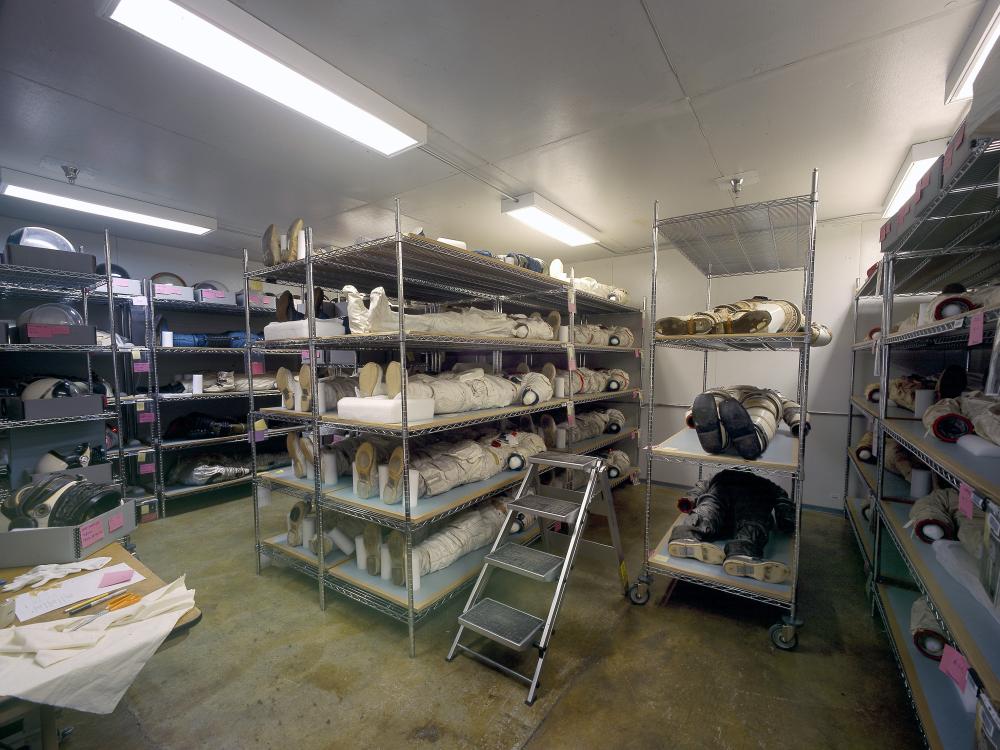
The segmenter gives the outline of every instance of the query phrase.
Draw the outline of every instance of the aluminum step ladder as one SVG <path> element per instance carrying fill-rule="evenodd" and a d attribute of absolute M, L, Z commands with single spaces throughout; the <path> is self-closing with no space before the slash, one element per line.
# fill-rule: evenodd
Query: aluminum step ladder
<path fill-rule="evenodd" d="M 575 558 L 582 543 L 613 550 L 617 555 L 619 577 L 626 597 L 629 585 L 605 460 L 600 457 L 553 452 L 544 452 L 528 458 L 529 469 L 513 501 L 508 502 L 506 520 L 488 554 L 462 614 L 458 617 L 459 628 L 447 657 L 448 662 L 460 651 L 528 685 L 527 705 L 532 705 L 536 697 L 541 672 Z M 498 568 L 540 582 L 555 582 L 555 588 L 546 618 L 542 618 L 483 595 L 492 571 Z M 509 531 L 518 513 L 529 514 L 542 521 L 543 528 L 557 522 L 567 525 L 571 529 L 564 557 L 509 540 Z M 523 651 L 533 647 L 537 650 L 537 661 L 531 677 L 499 663 L 491 658 L 460 643 L 466 629 L 512 650 Z M 583 492 L 556 490 L 560 496 L 543 495 L 539 482 L 539 471 L 542 467 L 586 471 L 589 477 Z M 612 547 L 582 539 L 592 498 L 599 492 L 605 497 Z"/>

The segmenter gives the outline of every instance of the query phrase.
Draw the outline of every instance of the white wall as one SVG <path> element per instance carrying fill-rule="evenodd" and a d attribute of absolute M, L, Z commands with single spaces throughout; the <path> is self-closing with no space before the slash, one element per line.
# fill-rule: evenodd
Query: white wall
<path fill-rule="evenodd" d="M 881 221 L 847 219 L 821 223 L 818 229 L 813 318 L 830 326 L 835 338 L 829 346 L 811 349 L 809 396 L 812 429 L 808 441 L 804 502 L 829 507 L 841 507 L 845 466 L 847 407 L 850 395 L 851 345 L 853 341 L 853 292 L 857 280 L 879 256 L 878 233 Z M 701 353 L 666 349 L 657 350 L 654 425 L 654 439 L 658 441 L 681 429 L 684 411 L 701 388 L 703 362 Z M 708 385 L 745 383 L 776 388 L 793 399 L 796 393 L 797 357 L 795 353 L 722 353 L 709 355 Z M 707 282 L 677 251 L 660 252 L 656 310 L 659 317 L 705 309 Z M 760 294 L 801 302 L 802 275 L 797 272 L 713 279 L 711 299 L 718 303 Z M 576 275 L 589 275 L 629 290 L 635 302 L 650 295 L 651 253 L 575 264 Z M 654 478 L 668 483 L 687 484 L 696 480 L 696 469 L 686 464 L 654 463 Z"/>

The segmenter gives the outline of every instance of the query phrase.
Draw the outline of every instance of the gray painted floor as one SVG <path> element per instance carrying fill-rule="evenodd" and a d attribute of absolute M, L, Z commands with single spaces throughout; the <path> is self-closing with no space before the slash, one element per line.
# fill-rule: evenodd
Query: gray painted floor
<path fill-rule="evenodd" d="M 588 560 L 577 563 L 543 676 L 540 697 L 533 707 L 525 706 L 522 686 L 466 657 L 445 663 L 461 599 L 418 627 L 417 658 L 409 659 L 405 627 L 330 593 L 325 613 L 318 610 L 315 583 L 292 571 L 271 567 L 254 576 L 251 511 L 246 498 L 185 511 L 139 529 L 134 536 L 141 558 L 166 580 L 185 573 L 205 617 L 189 636 L 153 657 L 115 712 L 104 718 L 65 711 L 60 722 L 76 726 L 65 748 L 393 748 L 398 747 L 571 748 L 913 748 L 922 742 L 885 638 L 868 611 L 859 556 L 845 519 L 827 513 L 806 513 L 801 598 L 805 626 L 796 653 L 779 652 L 770 644 L 766 628 L 778 619 L 777 610 L 686 584 L 677 585 L 668 606 L 657 606 L 667 582 L 657 578 L 650 604 L 635 608 L 621 596 L 614 569 Z M 641 487 L 621 489 L 616 495 L 633 578 L 641 555 Z M 497 580 L 506 595 L 541 599 L 536 585 Z M 267 525 L 281 524 L 278 500 L 265 517 Z M 671 508 L 671 491 L 658 490 L 659 508 Z"/>

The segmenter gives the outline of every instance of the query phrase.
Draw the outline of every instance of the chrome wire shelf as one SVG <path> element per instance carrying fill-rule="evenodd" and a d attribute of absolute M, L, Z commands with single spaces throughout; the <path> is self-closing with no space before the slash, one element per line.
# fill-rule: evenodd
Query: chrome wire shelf
<path fill-rule="evenodd" d="M 110 346 L 90 345 L 60 345 L 38 344 L 0 344 L 0 352 L 21 353 L 94 353 L 108 354 L 113 351 Z M 119 348 L 119 354 L 131 350 L 124 348 Z"/>
<path fill-rule="evenodd" d="M 0 284 L 9 289 L 19 288 L 24 291 L 33 290 L 44 290 L 56 292 L 67 292 L 79 294 L 82 289 L 92 289 L 106 282 L 106 278 L 102 275 L 68 271 L 56 269 L 33 268 L 29 267 L 0 264 Z"/>
<path fill-rule="evenodd" d="M 210 314 L 224 313 L 244 315 L 244 305 L 217 304 L 187 300 L 173 300 L 158 298 L 155 301 L 156 308 L 162 310 Z M 251 305 L 249 309 L 252 315 L 262 314 L 276 315 L 275 308 Z"/>
<path fill-rule="evenodd" d="M 222 392 L 184 393 L 172 394 L 174 393 L 160 393 L 159 397 L 162 404 L 185 403 L 191 401 L 229 399 L 247 399 L 250 395 L 248 391 L 224 391 Z M 258 398 L 265 397 L 271 397 L 280 395 L 280 391 L 276 390 L 256 390 L 253 395 Z"/>
<path fill-rule="evenodd" d="M 783 351 L 796 351 L 802 348 L 805 342 L 805 334 L 765 334 L 751 335 L 729 334 L 717 334 L 697 336 L 665 336 L 657 334 L 655 341 L 656 345 L 662 347 L 704 352 L 712 352 Z"/>
<path fill-rule="evenodd" d="M 244 352 L 243 348 L 221 347 L 164 347 L 160 346 L 156 348 L 157 355 L 172 354 L 200 354 L 207 355 L 226 354 L 243 356 Z"/>
<path fill-rule="evenodd" d="M 112 421 L 118 418 L 116 412 L 102 412 L 97 414 L 84 415 L 68 417 L 60 417 L 41 419 L 9 420 L 0 420 L 0 430 L 20 429 L 51 425 L 69 424 L 76 423 L 94 421 Z"/>
<path fill-rule="evenodd" d="M 895 297 L 904 296 L 937 295 L 947 284 L 960 283 L 969 290 L 994 281 L 1000 276 L 1000 243 L 993 242 L 982 246 L 963 246 L 899 253 L 894 259 L 894 293 Z M 882 296 L 877 288 L 879 272 L 875 271 L 860 285 L 855 298 L 873 298 Z"/>
<path fill-rule="evenodd" d="M 943 348 L 954 346 L 968 347 L 970 320 L 981 312 L 984 318 L 984 340 L 991 339 L 1000 318 L 1000 307 L 972 312 L 957 318 L 947 319 L 903 333 L 893 333 L 886 337 L 886 345 L 909 348 L 932 346 Z"/>
<path fill-rule="evenodd" d="M 449 334 L 435 334 L 406 332 L 406 344 L 408 348 L 420 349 L 485 350 L 499 350 L 564 353 L 570 345 L 565 342 L 493 336 L 464 336 Z M 399 348 L 400 338 L 398 332 L 371 334 L 347 334 L 340 336 L 315 339 L 315 348 L 320 349 L 359 350 L 365 349 L 378 350 Z M 285 350 L 297 352 L 308 347 L 308 339 L 259 341 L 252 346 L 255 351 L 262 349 L 275 353 Z M 604 353 L 619 354 L 637 351 L 635 347 L 578 344 L 572 344 L 579 353 Z"/>

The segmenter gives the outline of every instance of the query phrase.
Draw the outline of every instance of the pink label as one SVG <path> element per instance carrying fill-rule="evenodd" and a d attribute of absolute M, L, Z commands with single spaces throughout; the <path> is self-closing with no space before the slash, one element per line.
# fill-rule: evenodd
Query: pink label
<path fill-rule="evenodd" d="M 150 372 L 150 362 L 134 362 L 133 367 L 133 371 L 136 373 L 146 373 Z"/>
<path fill-rule="evenodd" d="M 570 359 L 567 367 L 568 371 L 572 372 L 576 370 L 576 364 L 574 360 Z"/>
<path fill-rule="evenodd" d="M 98 588 L 102 588 L 130 581 L 133 576 L 133 572 L 130 568 L 129 570 L 112 571 L 104 574 L 99 583 Z"/>
<path fill-rule="evenodd" d="M 251 364 L 251 373 L 254 375 L 263 375 L 265 371 L 264 363 L 259 361 L 252 361 Z"/>
<path fill-rule="evenodd" d="M 79 527 L 80 540 L 82 548 L 87 548 L 99 541 L 104 537 L 104 533 L 103 522 L 99 517 L 84 524 Z"/>
<path fill-rule="evenodd" d="M 969 336 L 968 345 L 973 346 L 981 344 L 984 338 L 984 313 L 981 311 L 974 314 L 970 320 L 969 329 Z"/>
<path fill-rule="evenodd" d="M 154 423 L 154 416 L 153 412 L 143 411 L 138 414 L 138 419 L 139 423 L 143 424 Z"/>
<path fill-rule="evenodd" d="M 131 280 L 127 279 L 116 278 L 112 280 L 112 287 L 115 289 L 128 289 L 130 286 L 130 281 Z"/>
<path fill-rule="evenodd" d="M 575 425 L 575 414 L 571 412 L 567 413 L 567 423 L 570 427 Z"/>
<path fill-rule="evenodd" d="M 953 680 L 961 693 L 964 693 L 969 666 L 964 656 L 950 645 L 945 645 L 939 667 L 939 669 Z"/>
<path fill-rule="evenodd" d="M 124 526 L 124 513 L 120 511 L 108 517 L 108 532 L 113 533 Z"/>
<path fill-rule="evenodd" d="M 573 301 L 568 303 L 568 312 L 571 314 L 575 314 L 577 311 L 577 307 L 575 301 Z"/>
<path fill-rule="evenodd" d="M 305 362 L 309 360 L 309 351 L 307 350 L 302 350 L 301 353 L 301 358 L 303 362 Z"/>
<path fill-rule="evenodd" d="M 154 473 L 155 469 L 155 463 L 145 463 L 139 465 L 139 471 L 140 475 L 146 475 Z"/>
<path fill-rule="evenodd" d="M 255 430 L 253 434 L 255 442 L 261 442 L 268 439 L 268 430 Z"/>
<path fill-rule="evenodd" d="M 39 324 L 30 324 L 26 327 L 29 338 L 52 338 L 58 335 L 69 335 L 69 326 L 65 325 Z"/>
<path fill-rule="evenodd" d="M 154 293 L 168 295 L 180 295 L 182 288 L 171 284 L 154 284 Z"/>
<path fill-rule="evenodd" d="M 635 348 L 635 358 L 640 358 L 641 356 L 641 350 L 637 348 L 636 350 Z"/>
<path fill-rule="evenodd" d="M 970 486 L 963 482 L 959 486 L 959 512 L 968 518 L 972 519 L 974 506 L 973 501 L 973 492 Z"/>
<path fill-rule="evenodd" d="M 217 299 L 225 298 L 226 293 L 218 290 L 205 289 L 207 290 L 202 290 L 202 299 L 206 298 Z"/>

